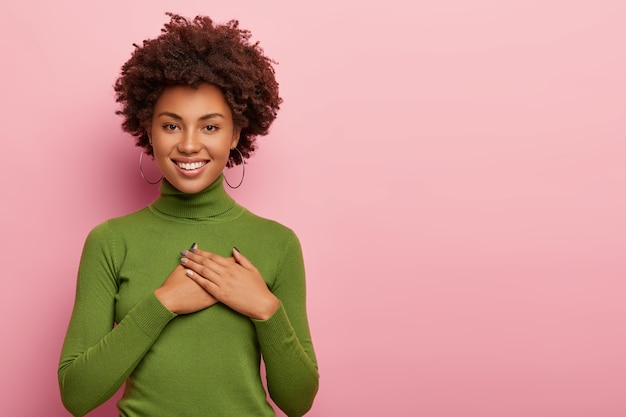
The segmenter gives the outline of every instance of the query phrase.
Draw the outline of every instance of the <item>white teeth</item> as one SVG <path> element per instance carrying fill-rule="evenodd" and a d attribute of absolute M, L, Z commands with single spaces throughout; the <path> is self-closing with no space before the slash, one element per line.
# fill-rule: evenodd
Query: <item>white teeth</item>
<path fill-rule="evenodd" d="M 181 168 L 185 170 L 193 170 L 198 169 L 206 165 L 206 161 L 201 161 L 203 162 L 195 162 L 189 163 L 181 162 L 177 162 L 177 165 Z"/>

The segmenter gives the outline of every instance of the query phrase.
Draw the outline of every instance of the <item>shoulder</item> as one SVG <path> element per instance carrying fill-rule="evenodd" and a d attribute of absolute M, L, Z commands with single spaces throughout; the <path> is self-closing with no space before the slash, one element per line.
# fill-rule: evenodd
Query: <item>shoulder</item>
<path fill-rule="evenodd" d="M 143 208 L 135 212 L 120 216 L 111 218 L 98 224 L 91 229 L 86 240 L 86 244 L 103 244 L 114 245 L 124 235 L 128 233 L 133 233 L 133 228 L 145 223 L 147 209 Z"/>
<path fill-rule="evenodd" d="M 238 237 L 236 246 L 261 272 L 271 290 L 277 290 L 285 278 L 297 282 L 297 277 L 304 277 L 304 263 L 300 241 L 293 229 L 282 224 L 275 220 L 264 218 L 247 211 L 239 223 L 239 228 L 236 233 Z"/>
<path fill-rule="evenodd" d="M 274 239 L 287 240 L 289 241 L 294 240 L 298 240 L 297 236 L 293 229 L 275 220 L 259 216 L 246 209 L 244 214 L 241 219 L 243 224 L 252 231 L 257 231 L 266 234 Z"/>
<path fill-rule="evenodd" d="M 149 213 L 148 206 L 131 213 L 115 217 L 108 219 L 97 225 L 91 230 L 90 234 L 100 235 L 105 233 L 120 234 L 132 233 L 133 229 L 137 227 L 140 227 L 153 218 Z"/>
<path fill-rule="evenodd" d="M 237 246 L 245 255 L 248 253 L 258 255 L 257 262 L 261 262 L 258 258 L 262 258 L 264 263 L 265 261 L 279 263 L 286 256 L 296 255 L 301 257 L 301 245 L 298 237 L 293 229 L 277 221 L 259 216 L 246 210 L 245 214 L 240 217 L 237 225 L 236 230 L 232 230 L 238 237 L 238 242 Z"/>

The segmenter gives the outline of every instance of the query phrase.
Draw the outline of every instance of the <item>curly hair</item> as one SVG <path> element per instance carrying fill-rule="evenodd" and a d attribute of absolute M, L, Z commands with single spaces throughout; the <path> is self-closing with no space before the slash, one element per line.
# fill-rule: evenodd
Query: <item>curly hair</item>
<path fill-rule="evenodd" d="M 121 73 L 114 86 L 117 101 L 122 107 L 115 113 L 124 117 L 122 128 L 136 138 L 136 145 L 144 148 L 149 155 L 154 155 L 145 127 L 151 123 L 153 109 L 164 89 L 169 86 L 184 85 L 196 88 L 203 82 L 217 86 L 222 92 L 233 114 L 233 123 L 242 130 L 237 147 L 241 154 L 232 151 L 227 166 L 238 165 L 248 158 L 255 149 L 256 136 L 266 135 L 279 110 L 282 100 L 279 96 L 273 65 L 275 61 L 265 56 L 258 42 L 250 43 L 251 31 L 239 28 L 238 20 L 232 20 L 225 24 L 216 24 L 207 16 L 197 16 L 191 21 L 177 14 L 167 13 L 171 19 L 161 30 L 161 35 L 154 39 L 143 40 L 143 46 L 137 46 L 131 57 L 121 68 Z"/>

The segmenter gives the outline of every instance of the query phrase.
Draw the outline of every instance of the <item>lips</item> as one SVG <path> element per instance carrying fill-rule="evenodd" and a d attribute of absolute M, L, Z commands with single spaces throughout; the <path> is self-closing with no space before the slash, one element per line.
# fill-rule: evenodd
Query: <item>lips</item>
<path fill-rule="evenodd" d="M 181 169 L 186 171 L 190 171 L 195 170 L 201 168 L 206 165 L 209 161 L 200 161 L 188 162 L 174 161 L 177 166 Z"/>

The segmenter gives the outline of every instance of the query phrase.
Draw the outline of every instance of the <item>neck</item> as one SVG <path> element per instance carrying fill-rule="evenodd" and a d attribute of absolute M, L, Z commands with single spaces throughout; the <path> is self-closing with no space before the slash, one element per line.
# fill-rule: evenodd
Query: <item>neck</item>
<path fill-rule="evenodd" d="M 229 218 L 234 214 L 238 215 L 242 209 L 226 192 L 223 185 L 223 175 L 220 175 L 212 184 L 205 189 L 197 193 L 192 194 L 184 193 L 177 189 L 164 179 L 160 188 L 160 195 L 151 206 L 158 211 L 166 215 L 181 218 L 198 220 L 207 219 L 218 219 Z"/>

